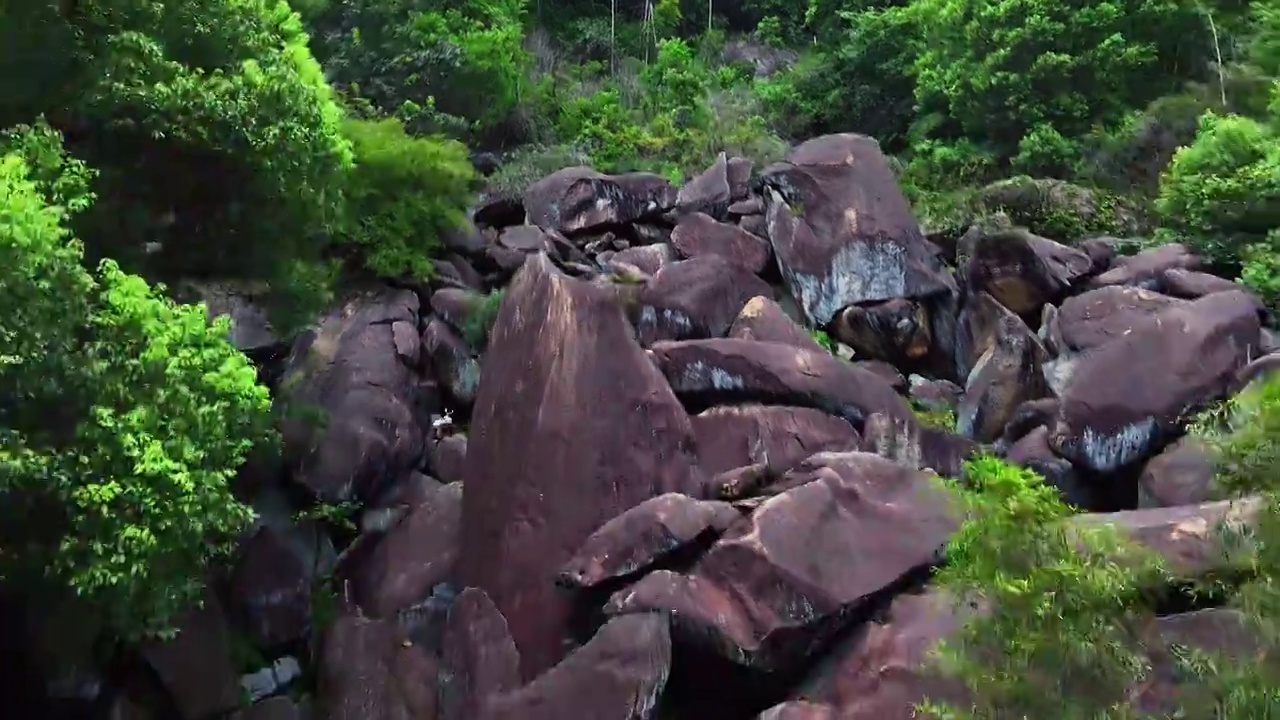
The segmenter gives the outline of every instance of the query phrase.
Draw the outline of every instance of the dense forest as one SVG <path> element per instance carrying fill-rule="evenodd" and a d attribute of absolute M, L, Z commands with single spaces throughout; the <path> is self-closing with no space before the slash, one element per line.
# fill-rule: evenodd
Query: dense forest
<path fill-rule="evenodd" d="M 286 413 L 254 359 L 228 342 L 228 319 L 210 321 L 196 287 L 222 283 L 250 289 L 282 339 L 307 326 L 348 289 L 382 281 L 403 288 L 426 286 L 449 236 L 463 231 L 477 205 L 518 195 L 552 171 L 585 164 L 605 173 L 653 172 L 679 186 L 729 154 L 767 167 L 807 138 L 854 132 L 876 138 L 927 236 L 943 245 L 996 216 L 1063 244 L 1106 235 L 1130 253 L 1164 242 L 1182 242 L 1218 276 L 1234 280 L 1280 312 L 1280 5 L 1267 0 L 723 0 L 27 0 L 0 5 L 0 345 L 0 574 L 24 603 L 85 607 L 97 656 L 115 658 L 174 631 L 175 618 L 203 598 L 208 573 L 234 555 L 237 536 L 254 518 L 234 482 L 245 463 L 281 455 L 278 431 Z M 953 490 L 971 514 L 936 581 L 959 592 L 978 589 L 1008 611 L 975 623 L 950 658 L 979 701 L 971 709 L 933 707 L 938 716 L 1067 718 L 1130 717 L 1107 693 L 1076 692 L 1092 685 L 1124 687 L 1145 672 L 1128 643 L 1136 625 L 1132 599 L 1156 586 L 1151 558 L 1098 560 L 1114 537 L 1057 530 L 1071 510 L 1033 473 L 984 457 Z M 1230 594 L 1266 634 L 1279 640 L 1280 502 L 1274 469 L 1280 447 L 1280 383 L 1272 381 L 1187 421 L 1217 460 L 1223 497 L 1265 494 L 1251 554 L 1203 593 Z M 1280 654 L 1239 665 L 1190 657 L 1204 688 L 1195 717 L 1262 718 L 1280 708 Z M 329 504 L 307 512 L 341 514 L 347 509 Z"/>

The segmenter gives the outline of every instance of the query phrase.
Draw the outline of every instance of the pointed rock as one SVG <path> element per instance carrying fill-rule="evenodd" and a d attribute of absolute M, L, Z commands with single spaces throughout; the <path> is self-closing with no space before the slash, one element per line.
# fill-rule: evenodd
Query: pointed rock
<path fill-rule="evenodd" d="M 526 679 L 550 667 L 561 658 L 572 601 L 554 586 L 555 575 L 592 532 L 612 518 L 651 497 L 699 487 L 694 439 L 689 416 L 638 344 L 621 307 L 607 291 L 564 276 L 542 255 L 531 257 L 507 289 L 484 361 L 483 378 L 472 419 L 466 463 L 460 584 L 483 588 L 506 618 L 521 654 Z"/>
<path fill-rule="evenodd" d="M 505 619 L 485 593 L 477 588 L 468 588 L 458 595 L 450 609 L 444 632 L 439 698 L 440 720 L 470 720 L 478 717 L 486 704 L 497 695 L 514 690 L 520 686 L 520 658 Z"/>

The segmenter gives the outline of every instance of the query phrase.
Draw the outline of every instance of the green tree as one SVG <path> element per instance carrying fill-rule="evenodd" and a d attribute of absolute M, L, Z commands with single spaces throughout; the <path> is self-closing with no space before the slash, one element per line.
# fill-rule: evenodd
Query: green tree
<path fill-rule="evenodd" d="M 28 590 L 44 581 L 90 600 L 111 633 L 130 639 L 167 631 L 172 617 L 199 598 L 207 565 L 228 550 L 228 541 L 251 517 L 251 511 L 233 496 L 227 483 L 254 444 L 270 437 L 270 398 L 247 359 L 228 343 L 226 321 L 210 324 L 203 306 L 178 304 L 108 259 L 92 274 L 83 268 L 81 246 L 67 228 L 73 211 L 87 211 L 89 172 L 79 163 L 60 154 L 48 129 L 31 129 L 13 143 L 28 153 L 7 152 L 0 160 L 0 295 L 7 309 L 0 321 L 0 506 L 5 514 L 0 542 L 0 570 Z"/>
<path fill-rule="evenodd" d="M 1142 0 L 1133 3 L 1110 0 L 1003 0 L 999 2 L 971 2 L 967 0 L 915 0 L 911 6 L 921 19 L 923 34 L 915 93 L 923 112 L 947 120 L 925 118 L 924 132 L 937 138 L 966 137 L 985 145 L 1000 158 L 1035 154 L 1036 149 L 1023 147 L 1025 137 L 1078 139 L 1095 125 L 1113 122 L 1129 111 L 1201 74 L 1211 41 L 1202 15 L 1191 0 Z"/>
<path fill-rule="evenodd" d="M 342 112 L 310 51 L 299 19 L 283 0 L 196 0 L 180 3 L 127 0 L 71 2 L 35 0 L 4 5 L 0 12 L 0 67 L 14 83 L 0 99 L 0 127 L 35 122 L 41 115 L 66 136 L 72 152 L 100 171 L 94 188 L 100 201 L 76 220 L 76 228 L 92 260 L 111 256 L 132 267 L 144 266 L 186 276 L 230 275 L 242 278 L 275 278 L 296 260 L 319 257 L 338 208 L 338 188 L 351 161 L 350 148 L 339 132 Z"/>

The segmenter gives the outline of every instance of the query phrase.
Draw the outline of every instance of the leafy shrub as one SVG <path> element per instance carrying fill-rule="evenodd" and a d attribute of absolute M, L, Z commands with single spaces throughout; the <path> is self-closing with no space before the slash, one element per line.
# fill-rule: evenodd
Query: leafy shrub
<path fill-rule="evenodd" d="M 355 152 L 355 167 L 348 181 L 346 239 L 357 244 L 363 266 L 379 276 L 427 278 L 432 271 L 431 256 L 438 251 L 440 236 L 461 227 L 466 218 L 466 209 L 473 198 L 474 170 L 468 159 L 466 148 L 459 143 L 441 138 L 416 138 L 406 135 L 401 123 L 393 118 L 375 121 L 349 120 L 344 124 L 344 133 L 352 142 Z"/>
<path fill-rule="evenodd" d="M 947 545 L 947 564 L 936 577 L 936 587 L 975 609 L 958 634 L 943 644 L 939 652 L 943 669 L 963 681 L 973 697 L 971 708 L 926 703 L 929 716 L 952 719 L 990 719 L 1014 717 L 1093 719 L 1099 717 L 1122 717 L 1127 692 L 1150 673 L 1141 652 L 1141 630 L 1150 614 L 1141 607 L 1140 589 L 1145 581 L 1159 577 L 1160 567 L 1148 553 L 1130 546 L 1109 528 L 1074 528 L 1065 522 L 1072 513 L 1055 490 L 1034 473 L 991 457 L 979 457 L 965 464 L 965 483 L 948 483 L 965 516 L 962 528 Z"/>
<path fill-rule="evenodd" d="M 0 564 L 7 577 L 29 585 L 45 578 L 94 602 L 107 628 L 127 639 L 164 632 L 175 614 L 199 599 L 207 564 L 229 550 L 227 540 L 250 520 L 252 512 L 231 494 L 227 483 L 253 445 L 269 435 L 270 398 L 247 359 L 229 344 L 227 321 L 210 324 L 203 306 L 175 304 L 139 277 L 125 273 L 112 261 L 103 261 L 95 277 L 82 269 L 80 244 L 66 230 L 67 210 L 47 202 L 20 155 L 8 152 L 0 161 L 0 290 L 7 310 L 0 324 L 0 488 L 7 516 L 0 544 Z M 47 155 L 35 160 L 49 168 Z"/>
<path fill-rule="evenodd" d="M 1199 132 L 1194 143 L 1178 151 L 1163 178 L 1156 205 L 1167 235 L 1187 241 L 1211 263 L 1221 268 L 1238 267 L 1240 255 L 1248 244 L 1262 241 L 1271 230 L 1280 226 L 1280 142 L 1274 129 L 1248 118 L 1208 113 L 1202 118 Z"/>

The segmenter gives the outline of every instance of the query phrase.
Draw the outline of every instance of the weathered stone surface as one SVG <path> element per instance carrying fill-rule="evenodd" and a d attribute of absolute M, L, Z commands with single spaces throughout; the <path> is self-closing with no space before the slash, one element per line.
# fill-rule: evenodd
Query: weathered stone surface
<path fill-rule="evenodd" d="M 415 293 L 405 290 L 354 300 L 328 315 L 294 344 L 280 388 L 289 410 L 282 425 L 286 457 L 291 461 L 293 479 L 328 502 L 373 497 L 386 482 L 392 482 L 416 466 L 423 453 L 423 431 L 416 409 L 428 404 L 413 368 L 409 365 L 396 341 L 392 326 L 401 322 L 417 327 L 419 302 Z"/>
<path fill-rule="evenodd" d="M 824 327 L 843 307 L 901 297 L 914 298 L 954 291 L 954 281 L 943 271 L 937 248 L 926 240 L 876 141 L 864 135 L 844 134 L 815 138 L 793 149 L 786 163 L 779 163 L 765 171 L 768 235 L 784 279 L 813 326 Z"/>
<path fill-rule="evenodd" d="M 981 357 L 994 346 L 998 328 L 1003 318 L 1012 315 L 1010 311 L 985 292 L 968 294 L 956 320 L 953 345 L 954 369 L 955 375 L 952 379 L 964 384 Z"/>
<path fill-rule="evenodd" d="M 357 605 L 372 617 L 390 617 L 426 599 L 432 587 L 452 576 L 458 555 L 459 529 L 462 514 L 463 492 L 461 482 L 439 487 L 410 509 L 403 519 L 392 527 L 365 552 L 358 555 L 359 561 L 339 569 L 342 575 L 350 578 L 353 598 Z"/>
<path fill-rule="evenodd" d="M 1237 372 L 1255 353 L 1260 340 L 1259 323 L 1251 298 L 1241 293 L 1228 292 L 1207 296 L 1182 307 L 1169 308 L 1126 335 L 1100 347 L 1082 359 L 1074 371 L 1053 428 L 1051 440 L 1054 451 L 1078 464 L 1103 473 L 1146 458 L 1190 412 L 1225 396 Z"/>
<path fill-rule="evenodd" d="M 640 290 L 637 300 L 638 308 L 637 329 L 642 346 L 661 340 L 675 340 L 720 337 L 724 335 L 743 307 L 752 297 L 769 292 L 769 286 L 754 274 L 717 256 L 709 255 L 679 262 L 661 268 L 650 282 Z"/>
<path fill-rule="evenodd" d="M 722 502 L 698 500 L 678 493 L 668 493 L 641 503 L 609 521 L 588 538 L 569 561 L 564 564 L 558 577 L 560 584 L 567 587 L 585 588 L 641 571 L 670 554 L 707 535 L 719 535 L 740 519 L 741 515 L 732 505 Z"/>
<path fill-rule="evenodd" d="M 1057 328 L 1067 350 L 1079 352 L 1093 349 L 1124 336 L 1156 315 L 1170 308 L 1187 306 L 1185 301 L 1138 287 L 1122 286 L 1105 286 L 1067 299 L 1062 304 L 1057 316 Z"/>
<path fill-rule="evenodd" d="M 456 330 L 464 328 L 473 314 L 483 302 L 484 295 L 478 292 L 454 287 L 444 287 L 431 294 L 430 303 L 432 312 Z"/>
<path fill-rule="evenodd" d="M 970 374 L 956 414 L 958 432 L 979 442 L 992 442 L 998 438 L 1018 407 L 1024 402 L 1044 397 L 1050 391 L 1041 367 L 1048 356 L 1038 339 L 1018 316 L 1009 313 L 1002 316 L 996 326 L 993 345 L 980 359 Z"/>
<path fill-rule="evenodd" d="M 677 262 L 679 258 L 672 247 L 665 243 L 628 248 L 618 252 L 610 257 L 610 261 L 616 263 L 625 263 L 636 267 L 646 274 L 652 276 L 664 267 Z"/>
<path fill-rule="evenodd" d="M 726 209 L 731 200 L 732 192 L 729 181 L 728 164 L 726 154 L 722 152 L 710 167 L 678 189 L 676 203 L 677 212 L 688 213 L 707 213 L 718 216 Z"/>
<path fill-rule="evenodd" d="M 239 703 L 239 676 L 231 661 L 229 628 L 222 607 L 212 592 L 205 594 L 203 607 L 186 612 L 174 622 L 179 633 L 172 639 L 151 643 L 142 648 L 142 654 L 172 699 L 174 706 L 182 720 L 207 720 L 235 709 Z"/>
<path fill-rule="evenodd" d="M 653 496 L 696 488 L 699 484 L 692 427 L 687 414 L 638 344 L 620 305 L 606 291 L 561 275 L 543 255 L 530 258 L 506 292 L 484 361 L 484 377 L 472 419 L 466 466 L 460 579 L 463 585 L 483 588 L 506 618 L 520 651 L 526 679 L 560 660 L 571 602 L 554 586 L 555 574 L 587 537 L 609 519 Z"/>
<path fill-rule="evenodd" d="M 463 478 L 468 443 L 466 434 L 459 433 L 444 437 L 438 440 L 429 441 L 428 453 L 430 470 L 441 482 L 446 483 L 460 482 Z"/>
<path fill-rule="evenodd" d="M 709 476 L 754 463 L 766 463 L 773 471 L 784 472 L 816 452 L 856 450 L 859 444 L 859 435 L 847 421 L 823 411 L 810 408 L 754 405 L 734 405 L 713 408 L 696 415 L 692 419 L 702 470 Z"/>
<path fill-rule="evenodd" d="M 772 250 L 766 241 L 737 226 L 720 222 L 701 212 L 684 216 L 672 231 L 670 244 L 684 258 L 695 258 L 710 255 L 717 256 L 752 273 L 758 273 L 764 270 L 771 257 Z"/>
<path fill-rule="evenodd" d="M 569 235 L 657 216 L 675 207 L 678 191 L 662 176 L 645 173 L 634 173 L 619 175 L 605 175 L 583 165 L 559 170 L 531 185 L 524 194 L 524 204 L 530 224 Z"/>
<path fill-rule="evenodd" d="M 427 323 L 422 335 L 422 345 L 437 376 L 453 400 L 461 406 L 468 407 L 473 403 L 480 383 L 480 364 L 473 355 L 473 349 L 448 325 L 438 318 L 431 318 Z"/>
<path fill-rule="evenodd" d="M 778 303 L 766 296 L 757 296 L 747 302 L 729 329 L 726 337 L 747 340 L 781 343 L 816 352 L 826 352 L 813 335 L 791 318 Z"/>
<path fill-rule="evenodd" d="M 1090 279 L 1091 287 L 1100 287 L 1112 285 L 1122 285 L 1135 286 L 1153 290 L 1158 289 L 1163 275 L 1168 271 L 1174 269 L 1199 270 L 1202 265 L 1201 259 L 1189 251 L 1184 245 L 1173 243 L 1145 250 L 1131 257 L 1118 258 L 1111 269 Z"/>
<path fill-rule="evenodd" d="M 986 292 L 1011 311 L 1023 316 L 1038 312 L 1045 303 L 1054 302 L 1092 269 L 1092 260 L 1084 252 L 1035 235 L 1021 228 L 977 235 L 964 270 L 969 289 Z"/>
<path fill-rule="evenodd" d="M 468 588 L 457 597 L 450 609 L 444 633 L 439 689 L 440 720 L 470 720 L 478 717 L 488 701 L 497 695 L 516 689 L 521 683 L 519 655 L 504 618 L 487 595 L 479 588 Z"/>
<path fill-rule="evenodd" d="M 368 619 L 350 613 L 339 617 L 325 633 L 318 654 L 317 694 L 321 720 L 419 720 L 436 717 L 437 664 L 423 649 L 408 642 L 393 621 Z"/>
<path fill-rule="evenodd" d="M 1139 508 L 1153 508 L 1196 504 L 1208 501 L 1215 493 L 1215 469 L 1205 447 L 1193 437 L 1189 436 L 1181 439 L 1147 462 L 1138 483 L 1138 498 Z"/>
<path fill-rule="evenodd" d="M 964 462 L 982 448 L 974 441 L 943 429 L 924 426 L 918 423 L 896 419 L 874 412 L 863 425 L 861 449 L 914 469 L 931 469 L 942 476 L 951 477 L 959 476 Z"/>
<path fill-rule="evenodd" d="M 254 704 L 232 715 L 229 720 L 306 720 L 312 716 L 300 705 L 291 698 L 283 696 L 275 696 Z"/>
<path fill-rule="evenodd" d="M 1183 577 L 1199 577 L 1224 567 L 1225 559 L 1223 550 L 1224 530 L 1248 528 L 1252 524 L 1262 504 L 1255 497 L 1241 500 L 1230 500 L 1192 505 L 1073 516 L 1071 522 L 1083 527 L 1111 525 L 1135 541 L 1162 556 L 1171 572 Z"/>
<path fill-rule="evenodd" d="M 589 642 L 571 654 L 560 663 L 518 690 L 492 699 L 476 720 L 650 720 L 669 676 L 672 656 L 672 648 L 668 619 L 658 614 L 638 614 L 610 619 Z"/>
<path fill-rule="evenodd" d="M 1157 618 L 1154 630 L 1159 643 L 1152 643 L 1152 677 L 1140 690 L 1135 703 L 1138 708 L 1159 717 L 1207 717 L 1214 710 L 1205 703 L 1208 698 L 1185 694 L 1189 689 L 1193 694 L 1198 684 L 1180 665 L 1177 658 L 1189 648 L 1221 658 L 1237 668 L 1266 662 L 1267 644 L 1241 611 L 1229 608 L 1214 608 Z M 1192 706 L 1191 713 L 1202 712 L 1206 715 L 1186 714 L 1186 700 L 1197 700 L 1201 707 Z"/>
<path fill-rule="evenodd" d="M 870 623 L 834 649 L 829 657 L 801 684 L 794 702 L 807 702 L 835 709 L 838 720 L 916 720 L 915 706 L 927 699 L 936 702 L 965 702 L 965 689 L 961 683 L 943 676 L 932 666 L 930 654 L 940 641 L 945 640 L 960 629 L 961 617 L 950 598 L 934 592 L 921 595 L 907 594 L 894 599 L 883 622 Z"/>
<path fill-rule="evenodd" d="M 885 361 L 898 366 L 906 366 L 923 360 L 934 346 L 928 309 L 924 304 L 903 298 L 885 301 L 849 307 L 838 313 L 831 325 L 832 337 L 852 348 L 857 356 Z"/>
<path fill-rule="evenodd" d="M 317 568 L 307 566 L 308 552 L 296 545 L 306 539 L 290 536 L 275 528 L 263 524 L 243 545 L 231 579 L 230 605 L 239 617 L 246 631 L 252 639 L 263 647 L 274 647 L 303 638 L 310 628 L 312 583 Z"/>
<path fill-rule="evenodd" d="M 1158 287 L 1159 291 L 1170 296 L 1192 300 L 1218 292 L 1236 291 L 1247 292 L 1249 291 L 1240 283 L 1203 272 L 1176 267 L 1160 273 Z"/>
<path fill-rule="evenodd" d="M 905 401 L 881 377 L 830 355 L 781 344 L 732 339 L 711 339 L 656 343 L 649 352 L 678 395 L 706 399 L 722 399 L 814 407 L 839 415 L 858 427 L 868 415 L 876 411 L 913 424 L 914 417 Z"/>
<path fill-rule="evenodd" d="M 731 528 L 686 575 L 659 570 L 612 597 L 605 612 L 616 615 L 655 610 L 673 614 L 674 630 L 690 642 L 704 643 L 734 662 L 763 669 L 787 670 L 808 656 L 833 628 L 832 623 L 915 568 L 929 564 L 956 524 L 945 499 L 928 475 L 867 453 L 823 453 L 810 458 L 780 482 L 793 488 L 765 500 L 749 519 Z"/>
<path fill-rule="evenodd" d="M 927 409 L 937 411 L 954 411 L 958 405 L 964 389 L 949 380 L 930 379 L 914 374 L 908 378 L 909 396 L 913 402 Z"/>
<path fill-rule="evenodd" d="M 1064 502 L 1085 510 L 1097 510 L 1099 501 L 1093 489 L 1085 483 L 1069 461 L 1054 454 L 1049 444 L 1049 429 L 1043 425 L 1034 429 L 1009 447 L 1005 457 L 1009 463 L 1030 469 L 1041 475 L 1047 483 L 1055 487 Z"/>

